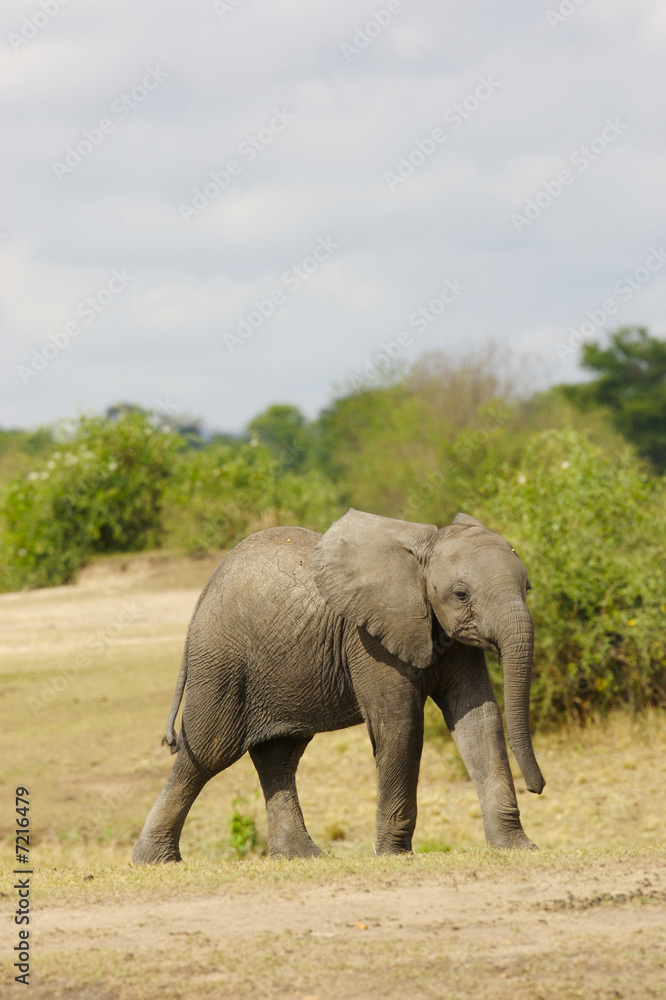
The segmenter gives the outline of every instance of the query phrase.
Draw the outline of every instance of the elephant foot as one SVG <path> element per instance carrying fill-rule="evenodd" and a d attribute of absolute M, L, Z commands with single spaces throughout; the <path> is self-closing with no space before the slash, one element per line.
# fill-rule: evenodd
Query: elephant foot
<path fill-rule="evenodd" d="M 406 830 L 404 824 L 400 825 L 378 821 L 377 825 L 376 838 L 373 848 L 376 855 L 388 855 L 413 854 L 412 843 L 414 824 L 410 823 Z"/>
<path fill-rule="evenodd" d="M 373 846 L 375 855 L 388 855 L 413 854 L 411 837 L 409 843 L 400 841 L 396 842 L 389 840 L 380 840 L 379 837 L 377 841 Z"/>
<path fill-rule="evenodd" d="M 140 836 L 134 845 L 131 857 L 134 864 L 158 864 L 182 861 L 178 846 L 169 841 L 159 840 Z"/>
<path fill-rule="evenodd" d="M 539 850 L 538 846 L 525 835 L 524 831 L 520 830 L 499 836 L 495 836 L 487 838 L 488 847 L 508 849 L 535 850 Z"/>
<path fill-rule="evenodd" d="M 285 837 L 275 840 L 269 839 L 269 849 L 271 858 L 312 858 L 319 857 L 322 853 L 320 848 L 314 843 L 307 833 L 304 837 L 293 838 Z"/>

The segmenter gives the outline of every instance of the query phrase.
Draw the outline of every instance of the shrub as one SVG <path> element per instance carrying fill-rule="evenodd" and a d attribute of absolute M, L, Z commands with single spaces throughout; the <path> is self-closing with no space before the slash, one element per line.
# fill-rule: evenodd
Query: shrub
<path fill-rule="evenodd" d="M 332 519 L 341 513 L 334 488 L 322 474 L 316 471 L 298 474 L 286 472 L 265 447 L 242 444 L 233 447 L 219 446 L 181 454 L 166 496 L 165 532 L 167 544 L 194 554 L 202 554 L 208 550 L 228 547 L 258 528 L 283 523 L 298 524 L 319 530 L 328 527 Z"/>
<path fill-rule="evenodd" d="M 553 723 L 573 714 L 581 718 L 624 704 L 636 708 L 666 701 L 666 640 L 663 627 L 666 608 L 666 514 L 664 481 L 647 475 L 628 446 L 611 455 L 574 430 L 541 432 L 530 439 L 518 468 L 506 467 L 489 475 L 473 513 L 510 540 L 527 566 L 533 591 L 528 599 L 535 623 L 535 668 L 532 693 L 536 724 Z"/>
<path fill-rule="evenodd" d="M 163 493 L 165 484 L 171 474 L 177 443 L 174 436 L 157 431 L 148 415 L 136 412 L 124 414 L 114 423 L 97 417 L 81 417 L 74 427 L 60 427 L 60 443 L 40 467 L 15 477 L 4 489 L 0 501 L 3 559 L 0 589 L 5 590 L 54 585 L 68 582 L 91 555 L 117 551 L 135 551 L 158 543 L 161 535 Z"/>

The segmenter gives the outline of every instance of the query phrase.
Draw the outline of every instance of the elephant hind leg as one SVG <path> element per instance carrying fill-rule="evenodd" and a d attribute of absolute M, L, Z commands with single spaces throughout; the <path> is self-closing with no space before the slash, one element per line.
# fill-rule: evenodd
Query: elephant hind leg
<path fill-rule="evenodd" d="M 271 857 L 317 857 L 321 852 L 307 833 L 297 793 L 295 775 L 301 757 L 312 737 L 282 737 L 259 744 L 250 749 L 250 754 L 259 776 L 266 804 L 268 824 L 268 843 Z"/>
<path fill-rule="evenodd" d="M 180 836 L 186 817 L 197 796 L 209 779 L 230 765 L 241 756 L 240 752 L 228 753 L 226 757 L 218 752 L 212 765 L 204 766 L 194 753 L 185 738 L 179 751 L 164 788 L 152 808 L 132 852 L 132 860 L 139 864 L 163 863 L 182 860 L 179 849 Z"/>

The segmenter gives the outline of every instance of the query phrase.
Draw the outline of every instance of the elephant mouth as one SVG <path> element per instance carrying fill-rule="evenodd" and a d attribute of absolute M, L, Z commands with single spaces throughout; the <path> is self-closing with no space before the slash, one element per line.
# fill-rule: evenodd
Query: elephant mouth
<path fill-rule="evenodd" d="M 482 649 L 486 651 L 491 652 L 499 656 L 500 652 L 499 646 L 495 640 L 481 636 L 475 629 L 468 627 L 464 627 L 453 632 L 453 638 L 462 644 Z"/>

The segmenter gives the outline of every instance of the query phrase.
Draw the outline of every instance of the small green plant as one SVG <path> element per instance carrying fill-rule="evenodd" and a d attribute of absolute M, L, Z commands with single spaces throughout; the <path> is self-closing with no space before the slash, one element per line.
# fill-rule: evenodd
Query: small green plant
<path fill-rule="evenodd" d="M 324 833 L 326 839 L 330 841 L 341 841 L 346 839 L 346 830 L 344 826 L 337 822 L 333 822 L 326 827 Z"/>
<path fill-rule="evenodd" d="M 429 839 L 422 842 L 416 849 L 416 853 L 442 853 L 451 851 L 451 847 L 443 841 L 436 839 Z"/>
<path fill-rule="evenodd" d="M 233 801 L 234 810 L 229 821 L 230 839 L 230 846 L 237 856 L 243 857 L 250 853 L 256 852 L 261 846 L 259 835 L 254 818 L 248 814 L 241 812 L 240 808 L 245 802 L 244 797 L 236 797 Z"/>

